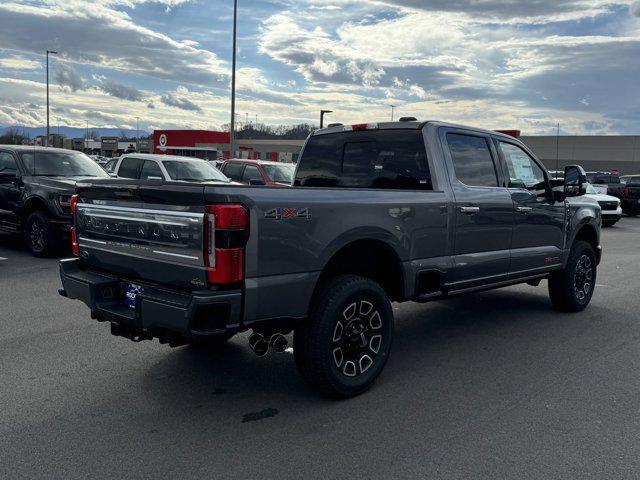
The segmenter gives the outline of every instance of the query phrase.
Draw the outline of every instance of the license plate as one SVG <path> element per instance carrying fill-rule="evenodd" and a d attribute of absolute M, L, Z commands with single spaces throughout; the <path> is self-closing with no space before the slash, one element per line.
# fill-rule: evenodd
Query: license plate
<path fill-rule="evenodd" d="M 124 301 L 125 305 L 132 309 L 135 309 L 137 295 L 143 293 L 143 289 L 141 286 L 127 283 L 125 286 L 125 290 Z"/>

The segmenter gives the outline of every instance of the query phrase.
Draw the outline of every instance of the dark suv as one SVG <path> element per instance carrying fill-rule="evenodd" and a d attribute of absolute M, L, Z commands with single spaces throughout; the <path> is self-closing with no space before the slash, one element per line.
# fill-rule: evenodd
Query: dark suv
<path fill-rule="evenodd" d="M 28 146 L 10 146 L 0 145 L 0 230 L 4 231 L 25 233 L 26 244 L 33 255 L 40 257 L 52 256 L 58 252 L 64 238 L 69 236 L 71 225 L 71 197 L 75 192 L 76 180 L 93 177 L 108 178 L 108 174 L 96 163 L 83 153 L 69 150 Z"/>

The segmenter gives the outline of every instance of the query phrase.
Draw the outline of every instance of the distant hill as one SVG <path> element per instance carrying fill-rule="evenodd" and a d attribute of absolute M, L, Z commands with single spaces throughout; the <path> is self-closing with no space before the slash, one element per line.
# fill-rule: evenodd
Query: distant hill
<path fill-rule="evenodd" d="M 32 127 L 10 126 L 0 126 L 0 136 L 4 134 L 7 130 L 16 129 L 23 135 L 33 138 L 42 135 L 46 135 L 46 127 Z M 123 132 L 129 138 L 135 138 L 137 134 L 136 130 L 112 128 L 90 128 L 90 132 L 99 132 L 99 136 L 103 137 L 115 136 L 120 137 Z M 81 128 L 60 126 L 59 133 L 69 138 L 84 138 L 86 134 L 86 128 Z M 58 134 L 58 126 L 51 124 L 49 133 L 54 134 Z M 148 136 L 149 132 L 140 129 L 140 137 L 144 138 Z"/>

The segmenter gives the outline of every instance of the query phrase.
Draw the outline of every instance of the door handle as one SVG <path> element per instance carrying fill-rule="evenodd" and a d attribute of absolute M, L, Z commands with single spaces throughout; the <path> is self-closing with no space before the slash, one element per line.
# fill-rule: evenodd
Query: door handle
<path fill-rule="evenodd" d="M 526 214 L 531 212 L 533 209 L 530 207 L 524 207 L 520 206 L 515 208 L 517 212 Z"/>
<path fill-rule="evenodd" d="M 474 215 L 479 213 L 480 211 L 480 207 L 463 206 L 464 207 L 460 207 L 460 212 L 464 214 L 470 215 Z"/>

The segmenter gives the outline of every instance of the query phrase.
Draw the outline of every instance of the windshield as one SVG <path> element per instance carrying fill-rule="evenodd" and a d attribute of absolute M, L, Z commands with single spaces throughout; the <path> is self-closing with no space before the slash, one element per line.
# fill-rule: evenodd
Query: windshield
<path fill-rule="evenodd" d="M 295 171 L 295 165 L 289 164 L 284 164 L 282 165 L 263 165 L 263 169 L 264 171 L 271 181 L 281 183 L 290 184 L 292 183 Z"/>
<path fill-rule="evenodd" d="M 63 151 L 53 150 L 51 151 L 44 151 L 22 152 L 21 157 L 28 172 L 36 176 L 77 177 L 110 177 L 98 164 L 89 157 L 82 153 L 73 151 Z"/>
<path fill-rule="evenodd" d="M 599 194 L 599 192 L 594 188 L 592 184 L 588 183 L 586 185 L 586 193 L 589 194 Z"/>
<path fill-rule="evenodd" d="M 162 161 L 171 179 L 175 181 L 212 181 L 231 182 L 224 174 L 208 163 L 204 161 Z"/>

